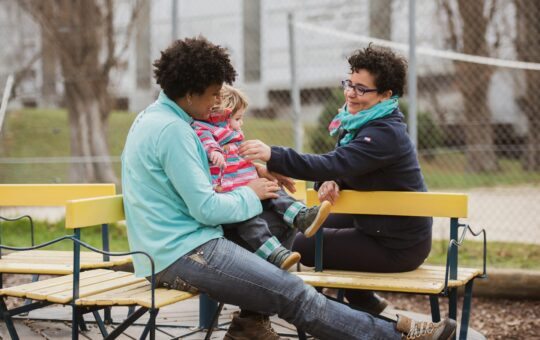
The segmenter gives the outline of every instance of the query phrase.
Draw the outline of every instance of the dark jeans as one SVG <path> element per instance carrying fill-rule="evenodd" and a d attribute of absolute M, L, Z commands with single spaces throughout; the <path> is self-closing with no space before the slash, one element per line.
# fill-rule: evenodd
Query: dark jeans
<path fill-rule="evenodd" d="M 278 240 L 283 233 L 292 229 L 283 223 L 283 216 L 285 212 L 296 200 L 288 195 L 282 190 L 278 191 L 279 197 L 275 199 L 270 199 L 262 201 L 264 213 L 260 215 L 242 222 L 222 225 L 225 232 L 225 237 L 232 240 L 236 243 L 241 243 L 247 250 L 255 251 L 269 239 L 273 236 L 277 236 Z M 275 214 L 269 215 L 262 216 L 266 212 L 272 212 Z M 272 221 L 267 221 L 267 216 L 271 216 Z M 274 221 L 276 217 L 280 221 Z"/>
<path fill-rule="evenodd" d="M 328 269 L 375 272 L 401 272 L 413 270 L 422 264 L 429 254 L 431 247 L 431 237 L 421 241 L 412 247 L 404 249 L 392 249 L 381 245 L 377 238 L 366 234 L 352 227 L 353 214 L 331 214 L 322 226 L 326 227 L 323 232 L 324 237 L 323 260 L 324 268 Z M 294 241 L 293 250 L 301 253 L 302 263 L 308 266 L 314 266 L 315 250 L 314 238 L 307 238 L 299 232 Z M 345 295 L 351 304 L 362 307 L 373 306 L 377 301 L 372 292 L 357 290 L 346 290 Z"/>

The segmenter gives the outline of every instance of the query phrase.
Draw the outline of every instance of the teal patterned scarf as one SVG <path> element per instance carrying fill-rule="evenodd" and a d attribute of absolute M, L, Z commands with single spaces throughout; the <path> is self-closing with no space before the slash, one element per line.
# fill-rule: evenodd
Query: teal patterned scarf
<path fill-rule="evenodd" d="M 339 145 L 346 145 L 352 140 L 358 130 L 367 123 L 373 120 L 385 117 L 393 112 L 398 106 L 398 96 L 393 96 L 389 99 L 381 102 L 366 110 L 361 111 L 353 115 L 354 114 L 349 113 L 346 105 L 344 105 L 340 111 L 331 122 L 328 128 L 331 136 L 335 136 L 342 130 L 348 131 L 347 132 L 344 137 L 339 141 Z"/>

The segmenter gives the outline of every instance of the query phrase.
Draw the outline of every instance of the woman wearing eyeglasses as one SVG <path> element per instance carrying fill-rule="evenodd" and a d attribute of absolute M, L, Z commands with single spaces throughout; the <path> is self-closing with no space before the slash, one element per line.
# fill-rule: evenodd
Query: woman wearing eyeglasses
<path fill-rule="evenodd" d="M 334 204 L 341 190 L 388 191 L 427 191 L 414 146 L 408 135 L 404 117 L 398 108 L 399 98 L 403 95 L 406 78 L 407 61 L 389 49 L 370 46 L 349 56 L 350 74 L 342 83 L 346 102 L 329 125 L 329 134 L 339 138 L 334 150 L 325 154 L 301 154 L 292 149 L 278 146 L 268 146 L 260 141 L 246 141 L 240 150 L 244 157 L 266 161 L 268 169 L 294 178 L 313 181 L 320 200 L 328 200 Z M 411 271 L 421 265 L 431 250 L 432 218 L 413 217 L 331 214 L 324 224 L 324 249 L 323 260 L 325 268 L 347 270 L 381 272 Z M 371 292 L 352 290 L 344 293 L 351 304 L 377 314 L 386 307 L 387 302 Z M 302 254 L 302 261 L 305 265 L 314 266 L 314 241 L 300 234 L 295 238 L 294 249 Z"/>

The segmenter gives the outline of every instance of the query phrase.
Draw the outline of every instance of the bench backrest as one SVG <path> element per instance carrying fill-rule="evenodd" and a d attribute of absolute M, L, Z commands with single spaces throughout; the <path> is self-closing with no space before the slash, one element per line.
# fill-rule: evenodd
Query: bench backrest
<path fill-rule="evenodd" d="M 124 220 L 125 218 L 123 204 L 123 195 L 115 195 L 111 196 L 108 196 L 74 200 L 66 202 L 66 228 L 71 229 L 82 228 L 105 224 Z"/>
<path fill-rule="evenodd" d="M 123 195 L 110 195 L 108 196 L 73 200 L 66 202 L 66 228 L 70 229 L 81 228 L 110 223 L 120 221 L 125 219 L 123 204 Z M 295 199 L 302 200 L 306 200 L 306 181 L 295 181 L 297 191 L 292 195 Z"/>
<path fill-rule="evenodd" d="M 306 181 L 300 180 L 295 180 L 295 184 L 296 192 L 294 193 L 290 193 L 287 189 L 286 191 L 289 195 L 297 200 L 301 201 L 306 202 L 307 198 L 307 186 Z"/>
<path fill-rule="evenodd" d="M 419 192 L 405 192 L 377 191 L 367 192 L 347 190 L 342 190 L 336 204 L 332 206 L 332 213 L 362 214 L 377 215 L 408 216 L 425 216 L 459 218 L 464 218 L 468 216 L 468 198 L 467 194 L 447 193 Z M 317 192 L 310 188 L 307 192 L 307 206 L 319 204 Z"/>
<path fill-rule="evenodd" d="M 109 184 L 0 184 L 0 206 L 64 206 L 68 200 L 101 196 L 107 196 L 116 194 L 115 184 Z"/>

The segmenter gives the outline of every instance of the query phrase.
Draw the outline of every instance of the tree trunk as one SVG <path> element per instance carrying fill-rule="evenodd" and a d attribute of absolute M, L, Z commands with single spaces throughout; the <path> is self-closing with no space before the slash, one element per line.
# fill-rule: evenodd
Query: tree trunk
<path fill-rule="evenodd" d="M 391 34 L 392 22 L 391 18 L 392 14 L 392 0 L 370 0 L 369 5 L 369 16 L 370 20 L 369 27 L 369 33 L 371 37 L 379 38 L 380 39 L 391 40 Z"/>
<path fill-rule="evenodd" d="M 526 147 L 522 159 L 523 168 L 528 171 L 540 171 L 540 97 L 537 90 L 540 83 L 540 71 L 528 70 L 525 71 L 526 89 L 523 97 L 518 98 L 518 102 L 526 117 L 528 122 L 528 129 Z M 540 2 L 534 1 L 516 0 L 517 16 L 516 21 L 518 26 L 516 44 L 519 60 L 540 63 L 540 25 L 538 21 L 540 14 Z"/>
<path fill-rule="evenodd" d="M 487 91 L 493 71 L 491 67 L 471 63 L 457 62 L 458 78 L 458 84 L 464 100 L 464 115 L 466 120 L 464 128 L 465 132 L 467 170 L 471 172 L 485 172 L 498 170 L 498 164 L 494 148 L 491 116 L 487 104 Z M 478 1 L 458 0 L 459 10 L 463 23 L 463 53 L 484 56 L 488 55 L 488 51 L 486 39 L 486 32 L 488 21 L 483 14 L 484 1 Z"/>
<path fill-rule="evenodd" d="M 71 155 L 78 160 L 71 165 L 70 176 L 72 181 L 81 182 L 118 182 L 109 159 L 106 134 L 106 124 L 111 108 L 111 101 L 108 91 L 111 59 L 107 57 L 104 63 L 99 60 L 103 45 L 108 47 L 109 51 L 114 51 L 114 43 L 108 19 L 112 18 L 112 6 L 103 8 L 96 0 L 57 0 L 46 6 L 40 1 L 21 2 L 21 4 L 35 17 L 48 41 L 53 44 L 59 58 L 62 75 L 64 79 L 65 95 L 70 131 Z"/>

